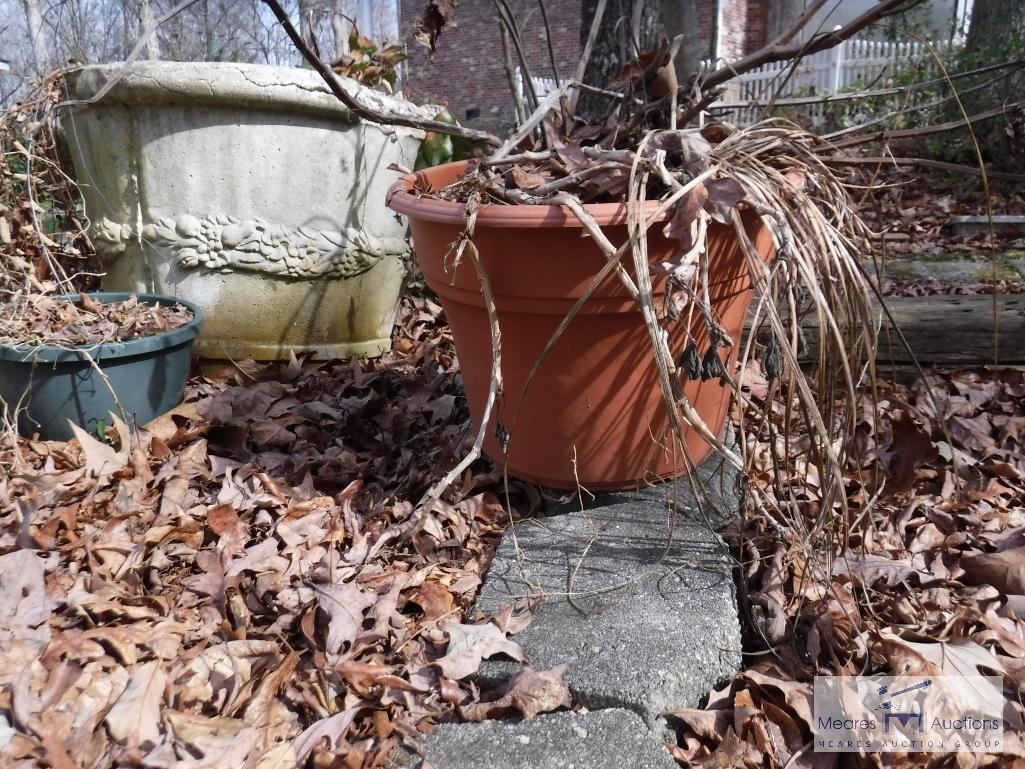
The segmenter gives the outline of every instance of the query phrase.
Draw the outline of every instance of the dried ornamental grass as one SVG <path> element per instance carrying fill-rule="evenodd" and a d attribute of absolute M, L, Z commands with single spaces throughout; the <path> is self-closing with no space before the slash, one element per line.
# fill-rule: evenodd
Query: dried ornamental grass
<path fill-rule="evenodd" d="M 56 110 L 64 91 L 65 70 L 57 70 L 33 85 L 25 97 L 0 116 L 0 301 L 54 292 L 72 293 L 79 288 L 92 288 L 96 277 L 88 271 L 88 260 L 94 252 L 85 233 L 88 222 L 83 215 L 77 186 L 68 174 L 60 140 Z"/>

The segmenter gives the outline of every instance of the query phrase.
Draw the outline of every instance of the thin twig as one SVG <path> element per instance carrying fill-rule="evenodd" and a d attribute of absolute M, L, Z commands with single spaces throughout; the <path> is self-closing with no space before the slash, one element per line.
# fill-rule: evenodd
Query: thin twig
<path fill-rule="evenodd" d="M 1025 101 L 1018 101 L 989 110 L 971 115 L 966 114 L 960 119 L 944 123 L 905 129 L 898 129 L 873 132 L 847 138 L 837 142 L 832 142 L 832 146 L 838 150 L 873 142 L 885 143 L 897 139 L 917 138 L 944 133 L 967 127 L 971 128 L 974 124 L 997 118 L 1025 105 Z"/>
<path fill-rule="evenodd" d="M 545 0 L 537 0 L 540 10 L 545 31 L 545 36 L 553 77 L 557 87 L 561 85 L 561 79 L 554 49 L 552 33 Z"/>
<path fill-rule="evenodd" d="M 919 104 L 907 106 L 890 112 L 859 124 L 855 125 L 830 133 L 821 135 L 822 140 L 832 141 L 840 137 L 859 132 L 873 126 L 888 122 L 895 118 L 937 107 L 954 100 L 953 94 Z M 960 91 L 961 96 L 979 91 L 991 87 L 996 83 L 1013 75 L 1015 71 L 1011 70 L 969 88 Z"/>
<path fill-rule="evenodd" d="M 534 130 L 547 116 L 550 111 L 558 104 L 560 97 L 570 89 L 575 81 L 567 81 L 561 86 L 548 93 L 528 119 L 521 124 L 513 134 L 491 157 L 491 161 L 500 160 L 508 155 L 526 138 L 531 134 Z"/>

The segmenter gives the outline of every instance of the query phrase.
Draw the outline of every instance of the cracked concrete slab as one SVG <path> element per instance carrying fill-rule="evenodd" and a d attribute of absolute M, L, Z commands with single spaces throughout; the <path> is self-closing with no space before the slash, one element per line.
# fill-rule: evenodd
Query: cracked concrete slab
<path fill-rule="evenodd" d="M 695 706 L 709 690 L 735 673 L 740 661 L 741 638 L 732 573 L 732 559 L 721 539 L 705 524 L 670 514 L 668 506 L 647 494 L 599 507 L 520 522 L 505 534 L 478 598 L 477 608 L 488 613 L 527 594 L 545 596 L 530 627 L 515 636 L 535 669 L 548 669 L 565 662 L 570 666 L 565 678 L 577 702 L 591 709 L 624 708 L 635 711 L 656 734 L 666 728 L 661 715 L 668 710 Z M 481 682 L 492 687 L 507 679 L 517 667 L 509 662 L 491 660 L 480 669 Z"/>
<path fill-rule="evenodd" d="M 629 711 L 612 709 L 593 712 L 567 712 L 542 716 L 523 722 L 491 721 L 475 724 L 445 724 L 426 739 L 426 759 L 412 764 L 421 769 L 569 769 L 671 769 L 677 766 L 665 748 L 658 744 L 637 715 Z"/>

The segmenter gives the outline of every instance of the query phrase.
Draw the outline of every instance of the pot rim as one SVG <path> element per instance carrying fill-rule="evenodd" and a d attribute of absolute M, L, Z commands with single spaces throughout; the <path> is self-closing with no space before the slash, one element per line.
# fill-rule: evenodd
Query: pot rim
<path fill-rule="evenodd" d="M 462 176 L 470 162 L 464 160 L 445 164 L 403 176 L 390 187 L 386 205 L 393 210 L 412 218 L 435 222 L 462 225 L 465 220 L 465 204 L 417 196 L 409 192 L 418 180 L 423 184 L 429 184 L 430 173 L 442 169 L 452 169 Z M 580 228 L 584 227 L 568 207 L 557 205 L 508 205 L 488 204 L 480 207 L 476 220 L 476 226 L 499 228 Z M 583 205 L 599 225 L 626 225 L 628 218 L 628 204 L 623 203 L 592 203 Z M 658 201 L 649 201 L 644 205 L 650 216 L 660 207 Z M 665 221 L 668 217 L 667 211 L 654 221 Z"/>
<path fill-rule="evenodd" d="M 134 292 L 101 292 L 85 292 L 91 298 L 104 303 L 123 301 L 135 296 L 145 304 L 179 304 L 185 306 L 193 315 L 192 320 L 183 326 L 151 336 L 124 341 L 109 342 L 97 345 L 74 345 L 64 346 L 46 345 L 12 345 L 0 344 L 0 361 L 9 361 L 19 363 L 89 363 L 90 359 L 103 362 L 161 351 L 192 342 L 201 330 L 204 319 L 202 310 L 190 301 L 161 294 Z M 75 299 L 78 295 L 60 294 L 49 297 L 55 299 Z"/>

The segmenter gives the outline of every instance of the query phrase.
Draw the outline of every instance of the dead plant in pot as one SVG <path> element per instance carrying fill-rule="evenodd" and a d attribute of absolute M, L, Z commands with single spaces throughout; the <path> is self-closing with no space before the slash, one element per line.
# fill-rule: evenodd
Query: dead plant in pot
<path fill-rule="evenodd" d="M 850 208 L 844 186 L 822 160 L 825 143 L 790 123 L 769 120 L 742 130 L 722 123 L 693 126 L 710 98 L 678 86 L 674 66 L 678 38 L 626 67 L 620 80 L 601 90 L 572 79 L 559 84 L 505 142 L 489 141 L 491 154 L 407 175 L 392 188 L 388 205 L 409 217 L 417 256 L 429 285 L 441 296 L 454 336 L 477 433 L 474 449 L 430 492 L 421 505 L 428 508 L 483 450 L 514 476 L 559 488 L 624 488 L 684 475 L 712 451 L 748 474 L 754 504 L 764 504 L 753 469 L 767 460 L 776 468 L 773 484 L 786 487 L 788 477 L 814 480 L 822 495 L 810 521 L 806 505 L 778 511 L 806 535 L 825 529 L 833 511 L 846 505 L 842 463 L 857 416 L 856 386 L 873 359 L 877 325 L 866 280 L 857 262 L 868 232 Z M 802 338 L 801 315 L 811 312 L 820 330 L 810 374 L 799 363 L 809 344 Z M 590 120 L 576 113 L 577 98 L 585 88 L 605 101 L 605 114 Z M 737 445 L 722 440 L 730 404 L 736 400 L 745 416 Z M 797 418 L 815 428 L 799 445 L 791 441 L 790 421 Z M 793 499 L 796 492 L 774 487 L 774 499 Z M 753 447 L 768 445 L 771 457 L 756 456 Z"/>

